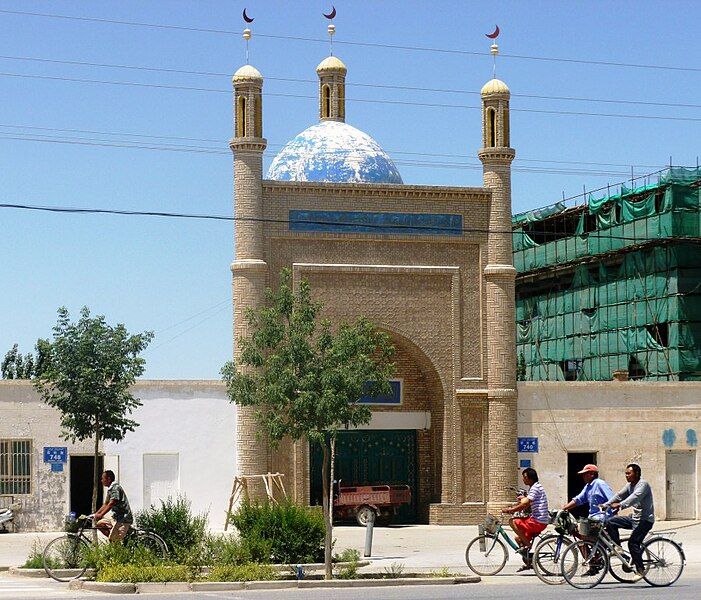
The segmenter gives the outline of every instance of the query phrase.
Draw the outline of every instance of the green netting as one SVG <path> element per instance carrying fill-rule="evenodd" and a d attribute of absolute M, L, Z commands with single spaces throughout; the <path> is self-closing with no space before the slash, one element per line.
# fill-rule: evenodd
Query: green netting
<path fill-rule="evenodd" d="M 524 212 L 517 214 L 512 217 L 512 224 L 520 224 L 530 222 L 536 222 L 548 217 L 566 210 L 566 205 L 562 202 L 555 203 L 556 204 L 542 208 Z"/>

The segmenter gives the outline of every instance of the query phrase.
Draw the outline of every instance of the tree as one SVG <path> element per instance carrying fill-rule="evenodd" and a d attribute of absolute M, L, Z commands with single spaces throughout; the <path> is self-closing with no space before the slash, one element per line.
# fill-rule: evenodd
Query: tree
<path fill-rule="evenodd" d="M 38 344 L 44 357 L 44 366 L 33 382 L 46 403 L 60 411 L 61 415 L 62 437 L 73 442 L 94 438 L 94 464 L 92 508 L 96 510 L 100 475 L 98 467 L 99 440 L 119 441 L 139 425 L 127 416 L 142 403 L 129 392 L 136 378 L 143 373 L 145 362 L 139 355 L 147 346 L 153 337 L 152 331 L 130 336 L 122 323 L 113 327 L 107 323 L 104 316 L 91 317 L 89 308 L 83 307 L 78 322 L 71 322 L 68 310 L 62 306 L 58 311 L 58 319 L 53 331 L 53 340 L 40 340 Z"/>
<path fill-rule="evenodd" d="M 517 381 L 525 381 L 527 376 L 527 367 L 524 353 L 525 352 L 521 351 L 518 356 L 517 371 Z"/>
<path fill-rule="evenodd" d="M 266 293 L 267 306 L 258 310 L 248 310 L 245 317 L 252 333 L 249 338 L 237 340 L 242 351 L 238 363 L 229 362 L 221 369 L 230 400 L 241 406 L 254 407 L 257 421 L 274 448 L 286 436 L 295 441 L 307 439 L 322 446 L 322 469 L 323 509 L 326 526 L 325 547 L 326 578 L 331 579 L 332 514 L 333 506 L 333 461 L 336 435 L 340 429 L 367 424 L 373 415 L 367 405 L 358 402 L 364 396 L 377 396 L 390 393 L 389 379 L 394 371 L 394 364 L 390 362 L 394 349 L 386 333 L 378 331 L 367 319 L 361 318 L 352 323 L 342 323 L 333 331 L 329 321 L 319 319 L 322 304 L 312 301 L 309 283 L 302 280 L 296 293 L 291 286 L 291 271 L 282 270 L 280 288 L 275 292 L 269 289 Z"/>
<path fill-rule="evenodd" d="M 35 345 L 36 356 L 30 353 L 23 355 L 19 352 L 18 344 L 14 344 L 12 348 L 7 352 L 0 366 L 0 373 L 3 379 L 30 379 L 34 377 L 43 369 L 44 363 L 43 345 L 41 340 Z"/>

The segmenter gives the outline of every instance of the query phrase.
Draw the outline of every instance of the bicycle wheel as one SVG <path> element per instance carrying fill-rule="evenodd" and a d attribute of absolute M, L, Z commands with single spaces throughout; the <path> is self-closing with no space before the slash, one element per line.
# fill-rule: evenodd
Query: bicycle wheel
<path fill-rule="evenodd" d="M 168 556 L 168 550 L 167 545 L 163 539 L 158 535 L 152 532 L 142 531 L 136 531 L 131 542 L 135 547 L 145 549 L 155 557 L 161 560 L 166 560 Z"/>
<path fill-rule="evenodd" d="M 534 571 L 539 579 L 547 584 L 554 585 L 558 585 L 564 582 L 564 578 L 562 574 L 561 558 L 565 548 L 571 544 L 572 540 L 565 536 L 549 536 L 543 539 L 536 547 L 533 554 L 533 565 Z"/>
<path fill-rule="evenodd" d="M 623 557 L 623 561 L 618 555 L 614 553 L 609 554 L 609 572 L 617 581 L 624 583 L 634 583 L 643 578 L 634 569 L 629 566 L 630 559 L 630 555 L 628 551 L 624 549 Z M 622 548 L 627 549 L 628 537 L 623 537 L 620 541 Z M 644 563 L 646 566 L 649 562 L 645 560 L 647 553 L 643 548 L 643 557 Z"/>
<path fill-rule="evenodd" d="M 86 540 L 73 534 L 67 534 L 49 542 L 43 553 L 43 565 L 48 576 L 59 582 L 66 582 L 81 577 L 88 568 L 88 557 L 89 545 Z"/>
<path fill-rule="evenodd" d="M 571 544 L 564 550 L 561 561 L 561 571 L 565 581 L 576 588 L 583 589 L 593 588 L 601 582 L 605 576 L 608 569 L 608 558 L 606 552 L 595 543 L 587 540 L 580 540 Z"/>
<path fill-rule="evenodd" d="M 500 539 L 490 536 L 482 535 L 473 539 L 466 548 L 465 557 L 467 565 L 472 571 L 478 575 L 485 576 L 494 575 L 500 572 L 506 564 L 508 556 L 508 552 L 506 546 Z"/>
<path fill-rule="evenodd" d="M 684 568 L 685 557 L 681 547 L 670 539 L 660 537 L 651 539 L 643 544 L 643 559 L 646 570 L 644 577 L 645 581 L 652 586 L 661 587 L 672 585 L 681 575 Z"/>

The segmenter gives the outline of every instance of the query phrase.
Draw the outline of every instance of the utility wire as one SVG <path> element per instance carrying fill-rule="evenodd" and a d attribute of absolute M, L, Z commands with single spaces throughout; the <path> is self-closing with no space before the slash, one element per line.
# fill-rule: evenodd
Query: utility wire
<path fill-rule="evenodd" d="M 134 70 L 163 73 L 218 77 L 227 78 L 231 77 L 231 73 L 186 70 L 167 68 L 120 64 L 100 63 L 84 61 L 50 59 L 34 57 L 24 57 L 0 55 L 0 60 L 8 60 L 38 62 L 44 63 Z M 557 100 L 561 101 L 617 104 L 680 108 L 701 108 L 701 104 L 697 104 L 632 100 L 566 96 L 522 94 L 512 92 L 510 97 L 544 100 Z M 375 89 L 388 89 L 392 90 L 471 95 L 481 96 L 481 92 L 454 88 L 437 88 L 353 82 L 346 82 L 346 87 L 355 87 Z M 318 84 L 318 80 L 297 78 L 266 76 L 265 80 L 294 83 Z"/>
<path fill-rule="evenodd" d="M 195 91 L 209 93 L 232 93 L 230 89 L 209 88 L 190 86 L 90 79 L 59 76 L 53 76 L 0 72 L 0 76 L 8 77 L 82 83 L 161 89 L 168 89 L 182 91 Z M 578 116 L 594 116 L 612 118 L 692 122 L 701 122 L 701 118 L 631 114 L 608 113 L 519 108 L 510 108 L 510 112 L 519 112 L 535 114 L 544 114 Z M 454 104 L 390 100 L 351 98 L 345 100 L 350 102 L 438 108 L 481 110 L 481 106 L 473 106 Z M 298 94 L 264 92 L 262 96 L 304 99 L 317 99 L 317 96 Z"/>
<path fill-rule="evenodd" d="M 181 26 L 164 24 L 142 22 L 48 13 L 0 9 L 0 13 L 36 17 L 120 25 L 146 28 L 228 35 L 241 35 L 242 30 L 229 30 L 210 28 Z M 617 61 L 590 60 L 543 56 L 500 53 L 500 57 L 513 59 L 564 63 L 629 68 L 664 70 L 687 72 L 701 72 L 701 67 L 682 67 L 678 66 L 622 62 Z M 489 53 L 456 49 L 427 47 L 381 43 L 375 43 L 352 41 L 334 40 L 334 44 L 351 46 L 449 54 L 471 56 L 490 56 Z M 256 32 L 256 37 L 328 44 L 328 39 L 297 36 L 267 34 Z"/>
<path fill-rule="evenodd" d="M 0 128 L 15 129 L 26 129 L 38 131 L 46 131 L 64 133 L 74 133 L 154 139 L 202 142 L 217 144 L 220 148 L 213 148 L 219 150 L 222 145 L 228 145 L 228 140 L 209 138 L 198 138 L 179 136 L 155 135 L 127 132 L 121 132 L 67 128 L 53 128 L 28 125 L 21 125 L 0 123 Z M 587 161 L 570 161 L 546 159 L 532 159 L 517 157 L 514 162 L 523 162 L 580 165 L 601 166 L 610 166 L 614 167 L 660 169 L 662 165 L 593 162 Z M 404 155 L 446 158 L 478 159 L 478 155 L 471 155 L 440 153 L 413 152 L 394 150 L 385 150 L 392 155 Z M 282 148 L 285 144 L 269 142 L 267 148 Z M 220 153 L 229 155 L 230 151 L 221 151 Z M 17 134 L 26 135 L 23 131 Z"/>
<path fill-rule="evenodd" d="M 92 138 L 61 138 L 38 134 L 8 133 L 0 132 L 0 139 L 18 141 L 100 147 L 130 149 L 138 149 L 170 152 L 207 154 L 231 156 L 231 152 L 226 150 L 211 148 L 182 145 L 160 145 L 141 143 L 137 141 L 103 140 Z M 527 166 L 522 167 L 514 166 L 511 171 L 522 173 L 533 173 L 553 175 L 566 175 L 604 177 L 625 177 L 627 172 L 580 169 L 559 169 L 543 167 Z M 482 170 L 482 165 L 458 162 L 446 162 L 394 159 L 395 164 L 407 166 L 452 169 Z M 275 152 L 263 152 L 267 156 L 273 156 Z"/>

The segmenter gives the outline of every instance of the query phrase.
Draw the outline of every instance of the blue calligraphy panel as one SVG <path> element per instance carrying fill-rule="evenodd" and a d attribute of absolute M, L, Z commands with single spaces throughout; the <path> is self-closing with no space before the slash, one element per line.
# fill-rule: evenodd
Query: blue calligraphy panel
<path fill-rule="evenodd" d="M 462 215 L 452 214 L 406 213 L 341 211 L 289 210 L 289 230 L 300 232 L 363 233 L 409 235 L 441 235 L 458 236 L 462 235 Z"/>

